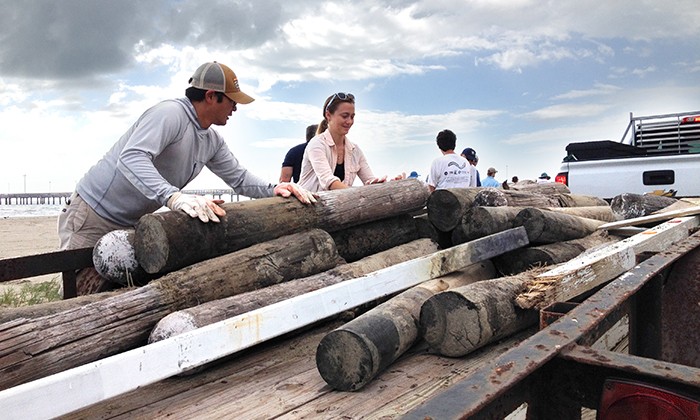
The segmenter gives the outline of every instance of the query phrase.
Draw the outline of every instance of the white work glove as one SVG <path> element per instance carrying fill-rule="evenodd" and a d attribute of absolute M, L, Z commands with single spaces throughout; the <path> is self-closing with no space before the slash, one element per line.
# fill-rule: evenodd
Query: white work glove
<path fill-rule="evenodd" d="M 315 203 L 317 202 L 316 198 L 313 193 L 303 188 L 297 184 L 293 182 L 283 182 L 276 185 L 274 189 L 274 195 L 278 195 L 286 198 L 291 196 L 292 194 L 301 202 L 305 204 Z"/>
<path fill-rule="evenodd" d="M 217 204 L 223 204 L 223 200 L 212 200 L 203 196 L 187 194 L 176 192 L 169 199 L 166 206 L 172 210 L 182 210 L 193 218 L 197 217 L 203 222 L 213 221 L 218 223 L 221 220 L 216 216 L 224 216 L 226 211 Z"/>

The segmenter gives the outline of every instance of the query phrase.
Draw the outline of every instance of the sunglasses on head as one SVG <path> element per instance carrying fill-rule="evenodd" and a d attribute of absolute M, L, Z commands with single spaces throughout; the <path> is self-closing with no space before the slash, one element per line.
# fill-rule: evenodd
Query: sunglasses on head
<path fill-rule="evenodd" d="M 328 111 L 332 103 L 337 99 L 342 100 L 340 101 L 345 101 L 349 100 L 354 102 L 355 98 L 353 94 L 349 93 L 338 92 L 333 95 L 331 99 L 328 103 L 326 107 L 326 111 Z"/>

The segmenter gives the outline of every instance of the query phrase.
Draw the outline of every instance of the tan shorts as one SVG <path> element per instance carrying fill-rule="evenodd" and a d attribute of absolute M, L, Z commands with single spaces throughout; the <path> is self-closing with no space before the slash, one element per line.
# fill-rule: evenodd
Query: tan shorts
<path fill-rule="evenodd" d="M 66 206 L 62 209 L 58 219 L 58 227 L 59 245 L 61 250 L 75 249 L 89 247 L 93 247 L 102 236 L 114 230 L 123 229 L 128 228 L 107 220 L 98 215 L 80 196 L 74 193 L 68 201 Z"/>

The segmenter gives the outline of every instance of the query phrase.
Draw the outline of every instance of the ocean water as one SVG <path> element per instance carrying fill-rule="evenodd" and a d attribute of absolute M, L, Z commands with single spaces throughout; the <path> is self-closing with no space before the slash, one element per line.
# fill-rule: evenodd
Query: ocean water
<path fill-rule="evenodd" d="M 9 218 L 26 217 L 34 217 L 53 216 L 57 217 L 64 205 L 65 204 L 48 204 L 4 205 L 0 204 L 0 217 L 5 219 Z"/>

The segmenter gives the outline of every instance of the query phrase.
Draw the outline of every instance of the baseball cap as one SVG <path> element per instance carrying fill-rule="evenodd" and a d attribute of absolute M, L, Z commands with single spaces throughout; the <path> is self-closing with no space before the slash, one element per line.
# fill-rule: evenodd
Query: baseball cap
<path fill-rule="evenodd" d="M 497 170 L 495 168 L 491 167 L 489 169 L 488 167 L 487 174 L 489 175 L 498 173 L 497 172 Z"/>
<path fill-rule="evenodd" d="M 203 64 L 198 68 L 189 80 L 189 84 L 196 88 L 207 90 L 212 90 L 223 93 L 229 98 L 237 103 L 244 104 L 248 104 L 255 100 L 240 90 L 238 79 L 233 71 L 227 66 L 214 61 Z"/>
<path fill-rule="evenodd" d="M 462 155 L 468 160 L 473 161 L 477 160 L 477 158 L 476 151 L 472 148 L 466 148 L 462 151 Z"/>
<path fill-rule="evenodd" d="M 412 171 L 408 177 L 409 178 L 418 178 L 420 176 L 416 171 Z"/>

